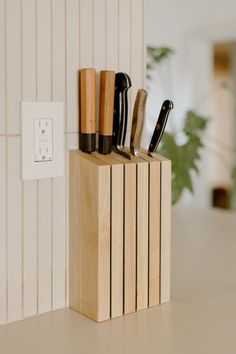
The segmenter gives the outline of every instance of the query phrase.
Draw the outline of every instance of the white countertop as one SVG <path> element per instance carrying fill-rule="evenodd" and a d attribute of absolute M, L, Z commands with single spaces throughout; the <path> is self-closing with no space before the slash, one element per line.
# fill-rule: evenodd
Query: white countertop
<path fill-rule="evenodd" d="M 167 304 L 98 324 L 69 309 L 62 310 L 34 318 L 0 327 L 0 354 L 7 354 L 119 354 L 227 354 L 236 354 L 236 213 L 205 210 L 174 209 L 173 213 L 172 236 L 172 301 Z"/>

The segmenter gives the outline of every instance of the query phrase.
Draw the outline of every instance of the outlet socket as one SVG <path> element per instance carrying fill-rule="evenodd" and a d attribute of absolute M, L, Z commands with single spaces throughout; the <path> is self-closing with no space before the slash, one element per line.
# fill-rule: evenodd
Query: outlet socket
<path fill-rule="evenodd" d="M 34 179 L 56 177 L 62 176 L 64 171 L 64 160 L 65 156 L 64 139 L 64 108 L 62 102 L 22 102 L 21 108 L 22 118 L 22 178 L 26 180 L 29 179 Z"/>

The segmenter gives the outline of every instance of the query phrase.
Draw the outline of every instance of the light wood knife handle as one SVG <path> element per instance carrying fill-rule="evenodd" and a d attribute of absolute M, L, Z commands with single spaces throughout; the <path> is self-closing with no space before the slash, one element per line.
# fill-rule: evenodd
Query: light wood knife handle
<path fill-rule="evenodd" d="M 96 133 L 96 70 L 93 68 L 86 68 L 80 70 L 80 107 L 81 133 Z"/>
<path fill-rule="evenodd" d="M 115 84 L 115 71 L 101 71 L 100 76 L 100 95 L 99 118 L 99 152 L 106 154 L 111 152 L 112 144 L 113 123 L 114 109 Z"/>
<path fill-rule="evenodd" d="M 79 99 L 80 117 L 79 123 L 80 131 L 80 147 L 83 151 L 90 152 L 94 151 L 95 149 L 96 122 L 96 70 L 93 68 L 84 68 L 79 70 L 79 95 L 80 101 Z"/>
<path fill-rule="evenodd" d="M 146 102 L 148 94 L 144 89 L 139 89 L 137 93 L 133 112 L 132 124 L 131 128 L 131 132 L 130 149 L 132 154 L 137 156 L 140 148 L 141 137 L 144 120 Z"/>
<path fill-rule="evenodd" d="M 100 76 L 100 96 L 99 119 L 99 134 L 109 136 L 111 136 L 113 131 L 113 124 L 114 104 L 115 82 L 115 72 L 113 71 L 101 71 Z"/>

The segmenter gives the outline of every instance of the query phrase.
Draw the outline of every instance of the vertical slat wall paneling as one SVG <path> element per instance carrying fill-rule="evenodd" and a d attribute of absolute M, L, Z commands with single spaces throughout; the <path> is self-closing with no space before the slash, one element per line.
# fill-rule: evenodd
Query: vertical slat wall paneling
<path fill-rule="evenodd" d="M 51 179 L 42 179 L 38 181 L 38 312 L 41 313 L 51 310 L 51 283 L 52 261 L 51 257 L 52 249 L 52 196 Z M 37 101 L 50 101 L 52 97 L 51 82 L 52 70 L 51 25 L 51 1 L 45 0 L 37 0 Z"/>
<path fill-rule="evenodd" d="M 118 17 L 119 1 L 117 0 L 106 0 L 106 67 L 108 70 L 112 70 L 117 71 L 118 69 L 118 33 L 119 35 L 118 28 Z"/>
<path fill-rule="evenodd" d="M 118 64 L 118 70 L 126 73 L 131 76 L 131 11 L 131 0 L 119 0 L 119 30 L 118 59 L 119 57 Z M 129 145 L 130 132 L 131 120 L 131 97 L 130 90 L 128 90 L 128 119 L 126 141 L 126 145 L 130 146 Z M 131 83 L 134 79 L 131 77 Z"/>
<path fill-rule="evenodd" d="M 7 300 L 8 308 L 8 321 L 14 321 L 22 318 L 22 184 L 20 176 L 20 138 L 18 137 L 7 138 L 7 214 L 7 292 L 8 296 Z"/>
<path fill-rule="evenodd" d="M 65 251 L 66 229 L 66 178 L 64 177 L 53 178 L 53 231 L 52 254 L 52 308 L 55 309 L 65 306 L 66 282 L 65 275 L 66 263 Z M 52 0 L 52 85 L 53 101 L 65 101 L 65 12 L 65 0 Z"/>
<path fill-rule="evenodd" d="M 5 68 L 5 20 L 5 2 L 4 0 L 0 0 L 0 78 L 1 76 L 0 85 L 0 135 L 6 134 L 5 133 L 5 121 L 6 123 L 5 116 L 5 105 L 6 101 L 5 92 L 5 86 L 6 82 L 5 81 L 6 77 Z"/>
<path fill-rule="evenodd" d="M 142 36 L 143 26 L 139 26 L 141 13 L 144 9 L 145 0 L 87 0 L 0 0 L 0 112 L 1 158 L 1 188 L 5 185 L 4 176 L 4 169 L 7 188 L 3 191 L 8 197 L 4 202 L 4 194 L 1 194 L 1 220 L 5 218 L 6 222 L 1 222 L 0 229 L 1 256 L 0 285 L 2 290 L 0 300 L 0 323 L 29 316 L 64 306 L 65 300 L 65 283 L 68 279 L 65 267 L 67 247 L 66 235 L 68 215 L 66 210 L 67 204 L 66 178 L 49 179 L 34 181 L 20 181 L 20 101 L 45 101 L 56 100 L 65 101 L 66 120 L 65 125 L 69 147 L 78 147 L 78 68 L 95 66 L 98 72 L 103 69 L 128 72 L 136 87 L 142 71 L 139 47 L 144 40 Z M 132 92 L 132 103 L 136 93 Z M 65 173 L 68 167 L 66 158 Z M 6 158 L 4 162 L 4 145 Z M 2 142 L 6 139 L 6 145 Z M 143 61 L 145 56 L 143 51 Z"/>
<path fill-rule="evenodd" d="M 100 71 L 106 69 L 106 0 L 95 1 L 93 0 L 93 11 L 92 15 L 94 19 L 93 28 L 93 64 L 97 71 L 96 78 L 96 125 L 97 131 L 99 124 L 99 104 L 100 82 Z"/>
<path fill-rule="evenodd" d="M 1 136 L 0 141 L 0 324 L 6 323 L 7 319 L 7 309 L 6 286 L 6 261 L 7 257 L 6 252 L 6 247 L 7 243 L 6 238 L 6 138 Z"/>
<path fill-rule="evenodd" d="M 148 164 L 147 162 L 137 163 L 137 310 L 147 308 L 148 302 Z"/>
<path fill-rule="evenodd" d="M 78 80 L 79 58 L 79 15 L 80 11 L 79 4 L 79 0 L 65 0 L 66 10 L 65 8 L 66 34 L 66 109 L 67 129 L 67 133 L 78 132 Z"/>
<path fill-rule="evenodd" d="M 143 0 L 131 0 L 131 78 L 132 82 L 131 99 L 131 106 L 133 110 L 133 108 L 137 91 L 138 89 L 142 88 L 143 72 L 139 69 L 142 68 L 143 58 L 143 51 L 142 32 L 139 37 L 137 35 L 142 27 L 142 4 Z"/>
<path fill-rule="evenodd" d="M 65 45 L 66 53 L 66 96 L 65 105 L 66 127 L 67 134 L 66 139 L 67 150 L 74 148 L 78 148 L 78 121 L 79 117 L 78 104 L 78 81 L 79 59 L 79 19 L 80 13 L 79 0 L 65 0 L 65 21 L 66 41 Z M 66 300 L 68 306 L 69 272 L 69 261 L 67 256 L 69 247 L 69 241 L 67 236 L 66 245 L 66 283 L 67 281 Z M 67 200 L 67 235 L 69 235 L 69 212 L 68 197 Z M 68 177 L 68 163 L 65 167 L 65 171 Z M 69 185 L 67 179 L 67 194 L 68 196 Z M 77 132 L 76 134 L 72 134 L 73 132 Z M 76 143 L 73 142 L 75 138 Z"/>
<path fill-rule="evenodd" d="M 94 63 L 94 47 L 93 43 L 94 39 L 94 0 L 79 0 L 79 28 L 80 54 L 80 67 L 93 67 Z"/>
<path fill-rule="evenodd" d="M 123 173 L 124 169 L 121 164 L 115 165 L 115 164 L 111 166 L 111 172 L 112 176 L 111 181 L 111 191 L 112 195 L 111 208 L 111 318 L 117 317 L 123 315 L 123 197 L 124 199 L 123 190 Z"/>
<path fill-rule="evenodd" d="M 7 83 L 6 87 L 7 113 L 7 134 L 20 134 L 20 112 L 21 90 L 21 0 L 8 0 L 4 3 L 6 3 L 6 67 Z"/>
<path fill-rule="evenodd" d="M 33 180 L 23 181 L 23 282 L 23 316 L 26 317 L 34 315 L 37 313 L 37 236 L 37 182 Z M 22 0 L 22 101 L 36 101 L 36 15 L 36 6 L 35 1 L 29 0 Z"/>
<path fill-rule="evenodd" d="M 147 54 L 146 32 L 147 11 L 147 0 L 142 0 L 142 24 L 141 31 L 140 35 L 142 36 L 142 59 L 143 57 L 142 63 L 142 67 L 141 65 L 142 71 L 142 85 L 145 90 L 146 86 L 146 76 Z"/>
<path fill-rule="evenodd" d="M 158 158 L 161 159 L 161 283 L 160 281 L 161 287 L 160 302 L 163 303 L 170 301 L 170 260 L 171 238 L 171 219 L 170 221 L 171 213 L 171 162 L 159 156 Z"/>

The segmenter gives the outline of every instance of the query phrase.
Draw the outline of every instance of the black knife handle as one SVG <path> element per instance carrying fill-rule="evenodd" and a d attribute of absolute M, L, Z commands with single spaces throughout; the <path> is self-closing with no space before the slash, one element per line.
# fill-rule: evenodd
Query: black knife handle
<path fill-rule="evenodd" d="M 150 153 L 155 151 L 157 148 L 160 142 L 164 132 L 165 128 L 170 112 L 174 107 L 173 102 L 170 100 L 165 100 L 162 105 L 157 122 L 155 128 L 154 132 L 152 136 L 148 151 L 150 152 Z"/>
<path fill-rule="evenodd" d="M 127 74 L 123 73 L 117 73 L 115 80 L 115 94 L 114 111 L 113 134 L 112 143 L 115 147 L 124 148 L 127 127 L 128 113 L 128 96 L 127 98 L 128 89 L 132 86 L 130 78 Z"/>

